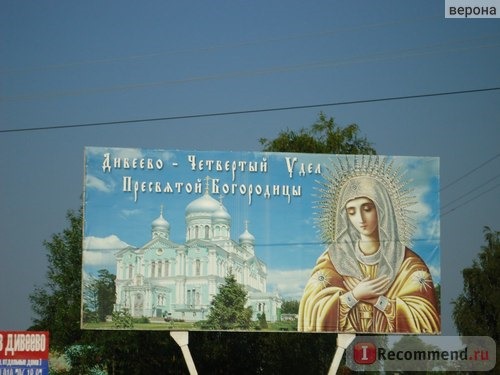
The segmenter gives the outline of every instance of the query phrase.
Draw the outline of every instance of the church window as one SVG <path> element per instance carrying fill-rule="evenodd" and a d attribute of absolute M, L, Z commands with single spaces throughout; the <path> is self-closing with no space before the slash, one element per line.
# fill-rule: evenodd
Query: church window
<path fill-rule="evenodd" d="M 130 264 L 128 267 L 128 278 L 131 279 L 133 278 L 133 266 Z"/>
<path fill-rule="evenodd" d="M 165 276 L 167 276 L 168 278 L 169 274 L 169 265 L 170 267 L 169 261 L 166 261 L 165 264 Z"/>
<path fill-rule="evenodd" d="M 135 297 L 134 306 L 137 310 L 137 308 L 142 308 L 143 306 L 143 298 L 142 294 L 138 293 L 137 293 Z"/>
<path fill-rule="evenodd" d="M 200 276 L 201 272 L 201 262 L 198 258 L 195 262 L 195 274 L 196 276 Z"/>
<path fill-rule="evenodd" d="M 205 239 L 209 239 L 210 238 L 209 234 L 210 230 L 210 228 L 207 224 L 205 227 Z"/>
<path fill-rule="evenodd" d="M 155 262 L 152 262 L 151 265 L 151 275 L 149 276 L 154 277 L 155 277 L 155 264 L 156 266 Z"/>
<path fill-rule="evenodd" d="M 197 225 L 195 228 L 195 238 L 199 238 L 199 228 Z"/>
<path fill-rule="evenodd" d="M 158 305 L 162 306 L 166 305 L 166 295 L 164 293 L 160 293 L 158 297 Z"/>
<path fill-rule="evenodd" d="M 156 276 L 161 277 L 162 277 L 163 267 L 161 266 L 163 266 L 162 262 L 158 262 L 158 275 Z"/>
<path fill-rule="evenodd" d="M 190 307 L 194 307 L 194 306 L 196 302 L 196 289 L 192 288 L 194 289 L 188 289 L 187 292 L 187 303 Z"/>

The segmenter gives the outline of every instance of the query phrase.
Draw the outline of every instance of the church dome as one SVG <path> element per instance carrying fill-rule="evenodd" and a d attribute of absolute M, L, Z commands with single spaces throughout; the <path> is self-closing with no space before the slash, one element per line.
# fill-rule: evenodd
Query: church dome
<path fill-rule="evenodd" d="M 216 199 L 212 198 L 208 192 L 205 192 L 203 196 L 193 201 L 187 205 L 186 210 L 186 216 L 194 214 L 212 214 L 216 212 L 219 208 L 220 204 Z"/>
<path fill-rule="evenodd" d="M 216 222 L 228 222 L 231 220 L 231 216 L 223 205 L 223 204 L 219 202 L 219 206 L 217 210 L 213 213 L 212 217 L 215 223 Z"/>
<path fill-rule="evenodd" d="M 252 244 L 255 240 L 255 237 L 247 230 L 245 230 L 244 233 L 241 234 L 239 238 L 239 241 L 242 243 L 246 243 L 251 242 Z"/>
<path fill-rule="evenodd" d="M 160 216 L 153 221 L 151 225 L 153 238 L 158 236 L 168 238 L 170 233 L 170 225 L 167 220 L 164 219 L 163 214 L 163 206 L 161 206 L 160 212 Z"/>
<path fill-rule="evenodd" d="M 245 223 L 245 231 L 240 235 L 239 240 L 240 243 L 243 244 L 247 243 L 254 244 L 255 240 L 255 238 L 248 230 L 248 225 L 249 224 Z"/>
<path fill-rule="evenodd" d="M 170 227 L 170 225 L 167 220 L 164 219 L 162 213 L 160 213 L 160 216 L 152 222 L 152 228 L 161 229 L 167 229 L 167 231 Z"/>

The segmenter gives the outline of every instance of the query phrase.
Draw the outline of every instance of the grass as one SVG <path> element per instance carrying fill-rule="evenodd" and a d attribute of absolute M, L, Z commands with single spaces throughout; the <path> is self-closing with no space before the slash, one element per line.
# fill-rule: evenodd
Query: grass
<path fill-rule="evenodd" d="M 201 331 L 200 327 L 194 322 L 154 322 L 135 322 L 132 328 L 126 328 L 132 330 L 182 330 Z M 258 326 L 258 321 L 252 326 L 251 331 L 273 332 L 294 331 L 298 330 L 296 321 L 282 321 L 280 322 L 268 323 L 268 329 L 256 329 L 253 327 Z M 99 322 L 97 323 L 83 323 L 81 327 L 82 329 L 95 330 L 126 330 L 123 328 L 117 328 L 113 322 Z"/>

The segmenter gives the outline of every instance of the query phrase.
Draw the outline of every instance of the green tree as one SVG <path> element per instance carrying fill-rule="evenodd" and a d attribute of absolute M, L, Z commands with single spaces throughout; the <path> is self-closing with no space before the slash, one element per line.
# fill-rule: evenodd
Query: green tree
<path fill-rule="evenodd" d="M 88 280 L 84 280 L 82 295 L 83 300 L 82 311 L 82 316 L 83 322 L 89 323 L 90 322 L 94 323 L 99 322 L 98 314 L 97 311 L 99 302 L 97 288 L 95 287 L 96 279 L 91 275 Z"/>
<path fill-rule="evenodd" d="M 441 350 L 438 346 L 425 343 L 420 337 L 413 335 L 403 335 L 401 339 L 395 342 L 391 350 L 395 352 L 419 352 L 424 353 Z M 435 367 L 445 369 L 447 364 L 447 361 L 440 359 L 434 359 L 432 360 L 421 354 L 422 359 L 420 359 L 418 365 L 420 370 L 430 371 Z M 415 364 L 410 361 L 399 360 L 391 365 L 391 371 L 397 370 L 397 374 L 410 374 L 414 373 Z"/>
<path fill-rule="evenodd" d="M 225 283 L 220 287 L 218 292 L 211 303 L 211 307 L 207 321 L 207 326 L 212 329 L 250 329 L 252 312 L 250 307 L 245 307 L 247 300 L 247 293 L 242 286 L 238 284 L 234 275 L 231 272 L 225 279 Z"/>
<path fill-rule="evenodd" d="M 325 114 L 321 112 L 317 121 L 309 128 L 303 128 L 296 132 L 292 130 L 281 131 L 275 139 L 270 140 L 266 138 L 261 138 L 260 142 L 263 147 L 263 151 L 276 152 L 292 152 L 315 153 L 344 154 L 365 154 L 367 155 L 376 154 L 375 150 L 365 137 L 359 135 L 360 130 L 358 124 L 352 124 L 342 127 L 336 124 L 333 117 L 327 118 Z"/>
<path fill-rule="evenodd" d="M 96 284 L 98 295 L 98 307 L 97 311 L 99 320 L 101 321 L 105 321 L 106 317 L 112 314 L 114 306 L 116 300 L 115 291 L 115 282 L 116 276 L 110 273 L 108 270 L 103 269 L 98 271 L 98 278 Z"/>
<path fill-rule="evenodd" d="M 484 227 L 484 234 L 486 245 L 482 246 L 478 259 L 473 261 L 472 267 L 466 268 L 462 271 L 464 282 L 464 290 L 454 302 L 453 314 L 453 318 L 458 331 L 461 335 L 468 336 L 490 336 L 497 342 L 500 338 L 500 232 Z"/>
<path fill-rule="evenodd" d="M 134 326 L 134 319 L 131 315 L 128 310 L 120 310 L 122 311 L 117 311 L 113 312 L 112 316 L 112 320 L 115 327 L 121 329 L 132 329 Z"/>
<path fill-rule="evenodd" d="M 67 216 L 70 226 L 61 233 L 53 235 L 50 241 L 45 241 L 44 245 L 48 251 L 48 262 L 47 281 L 45 285 L 36 287 L 30 298 L 32 309 L 36 315 L 32 329 L 45 330 L 50 331 L 51 348 L 61 349 L 78 341 L 81 337 L 81 331 L 79 327 L 80 315 L 80 306 L 82 251 L 82 210 L 77 212 L 68 211 Z"/>
<path fill-rule="evenodd" d="M 472 266 L 464 269 L 462 273 L 464 281 L 464 288 L 462 293 L 453 302 L 453 318 L 457 329 L 460 335 L 465 336 L 489 336 L 497 342 L 500 340 L 500 232 L 493 230 L 486 226 L 483 231 L 486 244 L 482 246 L 477 258 L 473 262 Z M 494 371 L 500 373 L 500 363 L 497 361 Z M 500 353 L 500 349 L 497 344 L 497 349 L 496 358 L 499 358 Z"/>
<path fill-rule="evenodd" d="M 281 312 L 284 314 L 298 314 L 300 301 L 296 300 L 284 300 L 281 307 Z"/>
<path fill-rule="evenodd" d="M 260 329 L 267 329 L 268 327 L 267 319 L 264 311 L 262 314 L 258 314 L 258 318 L 259 326 Z"/>
<path fill-rule="evenodd" d="M 488 336 L 497 342 L 500 338 L 500 232 L 493 230 L 488 227 L 484 227 L 484 237 L 486 244 L 482 246 L 477 258 L 473 262 L 471 267 L 466 268 L 461 272 L 464 279 L 464 289 L 453 303 L 453 318 L 459 334 L 463 336 Z M 497 374 L 500 370 L 500 365 L 497 360 L 495 368 Z M 497 346 L 496 358 L 500 355 L 500 351 Z"/>
<path fill-rule="evenodd" d="M 102 322 L 106 320 L 106 317 L 112 314 L 115 301 L 115 281 L 116 277 L 107 270 L 103 269 L 98 271 L 98 278 L 90 274 L 84 282 L 85 286 L 83 290 L 83 322 Z"/>

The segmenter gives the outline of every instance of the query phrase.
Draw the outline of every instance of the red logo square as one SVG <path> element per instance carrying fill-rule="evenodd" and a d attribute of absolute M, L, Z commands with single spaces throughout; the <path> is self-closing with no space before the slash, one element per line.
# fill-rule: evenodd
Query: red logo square
<path fill-rule="evenodd" d="M 368 365 L 373 364 L 376 360 L 376 347 L 373 343 L 367 342 L 362 342 L 360 343 L 356 343 L 353 348 L 353 356 L 354 360 L 357 364 L 361 364 Z"/>

